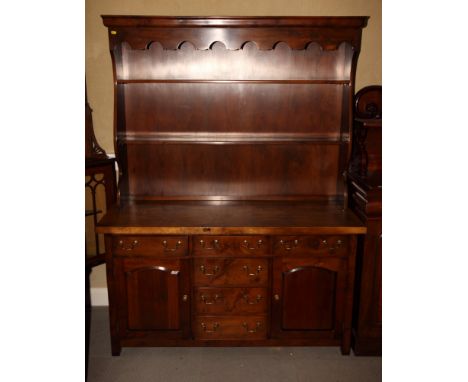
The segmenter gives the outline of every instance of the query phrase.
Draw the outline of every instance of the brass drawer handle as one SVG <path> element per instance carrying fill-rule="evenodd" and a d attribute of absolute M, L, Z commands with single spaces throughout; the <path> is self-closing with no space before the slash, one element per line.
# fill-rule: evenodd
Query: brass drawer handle
<path fill-rule="evenodd" d="M 208 247 L 207 248 L 206 243 L 204 240 L 200 240 L 199 243 L 203 249 L 208 250 L 218 250 L 220 249 L 220 245 L 219 240 L 215 239 L 211 242 L 212 247 Z"/>
<path fill-rule="evenodd" d="M 134 240 L 129 244 L 124 244 L 126 243 L 122 240 L 120 240 L 118 244 L 119 244 L 120 249 L 121 249 L 125 250 L 130 251 L 137 247 L 139 244 L 138 240 Z"/>
<path fill-rule="evenodd" d="M 212 273 L 207 273 L 206 269 L 204 265 L 201 265 L 200 267 L 200 271 L 206 276 L 212 276 L 216 275 L 219 270 L 219 266 L 214 266 Z"/>
<path fill-rule="evenodd" d="M 275 294 L 274 297 L 275 301 L 279 301 L 280 300 L 280 296 L 277 294 Z"/>
<path fill-rule="evenodd" d="M 248 240 L 244 240 L 242 244 L 241 243 L 242 247 L 243 247 L 249 250 L 257 250 L 261 246 L 263 245 L 263 241 L 262 240 L 258 240 L 257 242 L 257 246 L 251 246 L 249 241 Z"/>
<path fill-rule="evenodd" d="M 254 305 L 259 304 L 262 298 L 262 296 L 261 295 L 257 295 L 255 300 L 252 302 L 253 301 L 249 301 L 249 295 L 245 294 L 244 293 L 243 298 L 247 304 L 252 305 Z"/>
<path fill-rule="evenodd" d="M 328 247 L 328 250 L 332 253 L 336 250 L 342 247 L 344 243 L 344 241 L 340 239 L 336 240 L 336 241 L 334 244 L 329 242 L 325 239 L 323 239 L 322 242 L 323 245 Z"/>
<path fill-rule="evenodd" d="M 176 248 L 168 248 L 168 243 L 165 239 L 162 243 L 165 252 L 173 252 L 177 251 L 182 244 L 182 242 L 180 240 L 176 242 L 175 247 Z"/>
<path fill-rule="evenodd" d="M 243 268 L 247 273 L 249 277 L 257 276 L 263 268 L 261 267 L 263 266 L 257 266 L 256 271 L 255 273 L 250 273 L 249 267 L 246 265 L 244 265 Z"/>
<path fill-rule="evenodd" d="M 283 241 L 285 240 L 280 240 L 280 245 L 285 249 L 283 250 L 289 251 L 293 249 L 298 246 L 299 243 L 297 239 L 295 240 L 289 240 Z"/>
<path fill-rule="evenodd" d="M 202 321 L 201 326 L 202 328 L 205 333 L 215 333 L 219 327 L 220 326 L 219 323 L 215 322 L 213 325 L 213 326 L 212 330 L 207 330 L 207 325 L 203 322 Z"/>
<path fill-rule="evenodd" d="M 256 322 L 256 325 L 254 329 L 249 329 L 248 324 L 245 322 L 243 322 L 242 326 L 245 328 L 246 332 L 251 333 L 256 333 L 260 330 L 261 326 L 261 324 L 260 322 Z"/>
<path fill-rule="evenodd" d="M 204 295 L 201 295 L 201 299 L 204 303 L 206 305 L 211 305 L 216 304 L 218 300 L 222 300 L 224 298 L 222 294 L 216 294 L 215 294 L 213 299 L 212 297 L 211 301 L 208 300 L 208 296 Z"/>
<path fill-rule="evenodd" d="M 187 302 L 188 300 L 188 295 L 186 294 L 185 293 L 182 297 L 183 302 Z"/>

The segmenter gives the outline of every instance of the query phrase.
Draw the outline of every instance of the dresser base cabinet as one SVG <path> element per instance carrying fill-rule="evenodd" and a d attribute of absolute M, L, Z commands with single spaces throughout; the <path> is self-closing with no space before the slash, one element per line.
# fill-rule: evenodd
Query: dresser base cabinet
<path fill-rule="evenodd" d="M 351 324 L 356 243 L 358 234 L 329 235 L 325 234 L 287 236 L 267 235 L 203 235 L 107 234 L 106 239 L 109 299 L 113 355 L 119 355 L 122 347 L 131 346 L 274 346 L 305 345 L 340 346 L 343 354 L 349 354 L 351 343 Z"/>

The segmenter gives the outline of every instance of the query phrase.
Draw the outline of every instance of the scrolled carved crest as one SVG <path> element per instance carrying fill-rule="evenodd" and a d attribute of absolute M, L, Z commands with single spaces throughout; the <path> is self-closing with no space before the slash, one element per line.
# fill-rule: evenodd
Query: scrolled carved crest
<path fill-rule="evenodd" d="M 366 87 L 357 92 L 355 98 L 355 115 L 357 118 L 376 119 L 382 119 L 382 86 L 375 85 Z"/>

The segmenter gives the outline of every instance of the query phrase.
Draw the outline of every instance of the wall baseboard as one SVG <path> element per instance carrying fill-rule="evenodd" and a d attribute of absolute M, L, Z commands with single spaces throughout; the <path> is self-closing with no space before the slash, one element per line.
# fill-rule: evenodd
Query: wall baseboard
<path fill-rule="evenodd" d="M 91 305 L 94 306 L 107 306 L 109 305 L 108 300 L 108 293 L 107 288 L 92 288 L 90 289 L 91 299 Z"/>

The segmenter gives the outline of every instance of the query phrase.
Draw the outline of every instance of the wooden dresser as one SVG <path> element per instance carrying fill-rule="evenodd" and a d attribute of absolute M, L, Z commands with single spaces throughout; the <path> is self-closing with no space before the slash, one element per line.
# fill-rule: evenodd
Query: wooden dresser
<path fill-rule="evenodd" d="M 350 353 L 356 244 L 358 235 L 366 234 L 366 226 L 347 207 L 347 172 L 351 151 L 354 81 L 362 30 L 367 24 L 367 17 L 178 17 L 102 16 L 108 29 L 114 76 L 115 114 L 115 147 L 119 170 L 119 201 L 99 223 L 98 232 L 105 234 L 112 346 L 112 354 L 118 355 L 124 346 L 204 346 L 321 345 L 340 346 L 344 355 Z"/>

